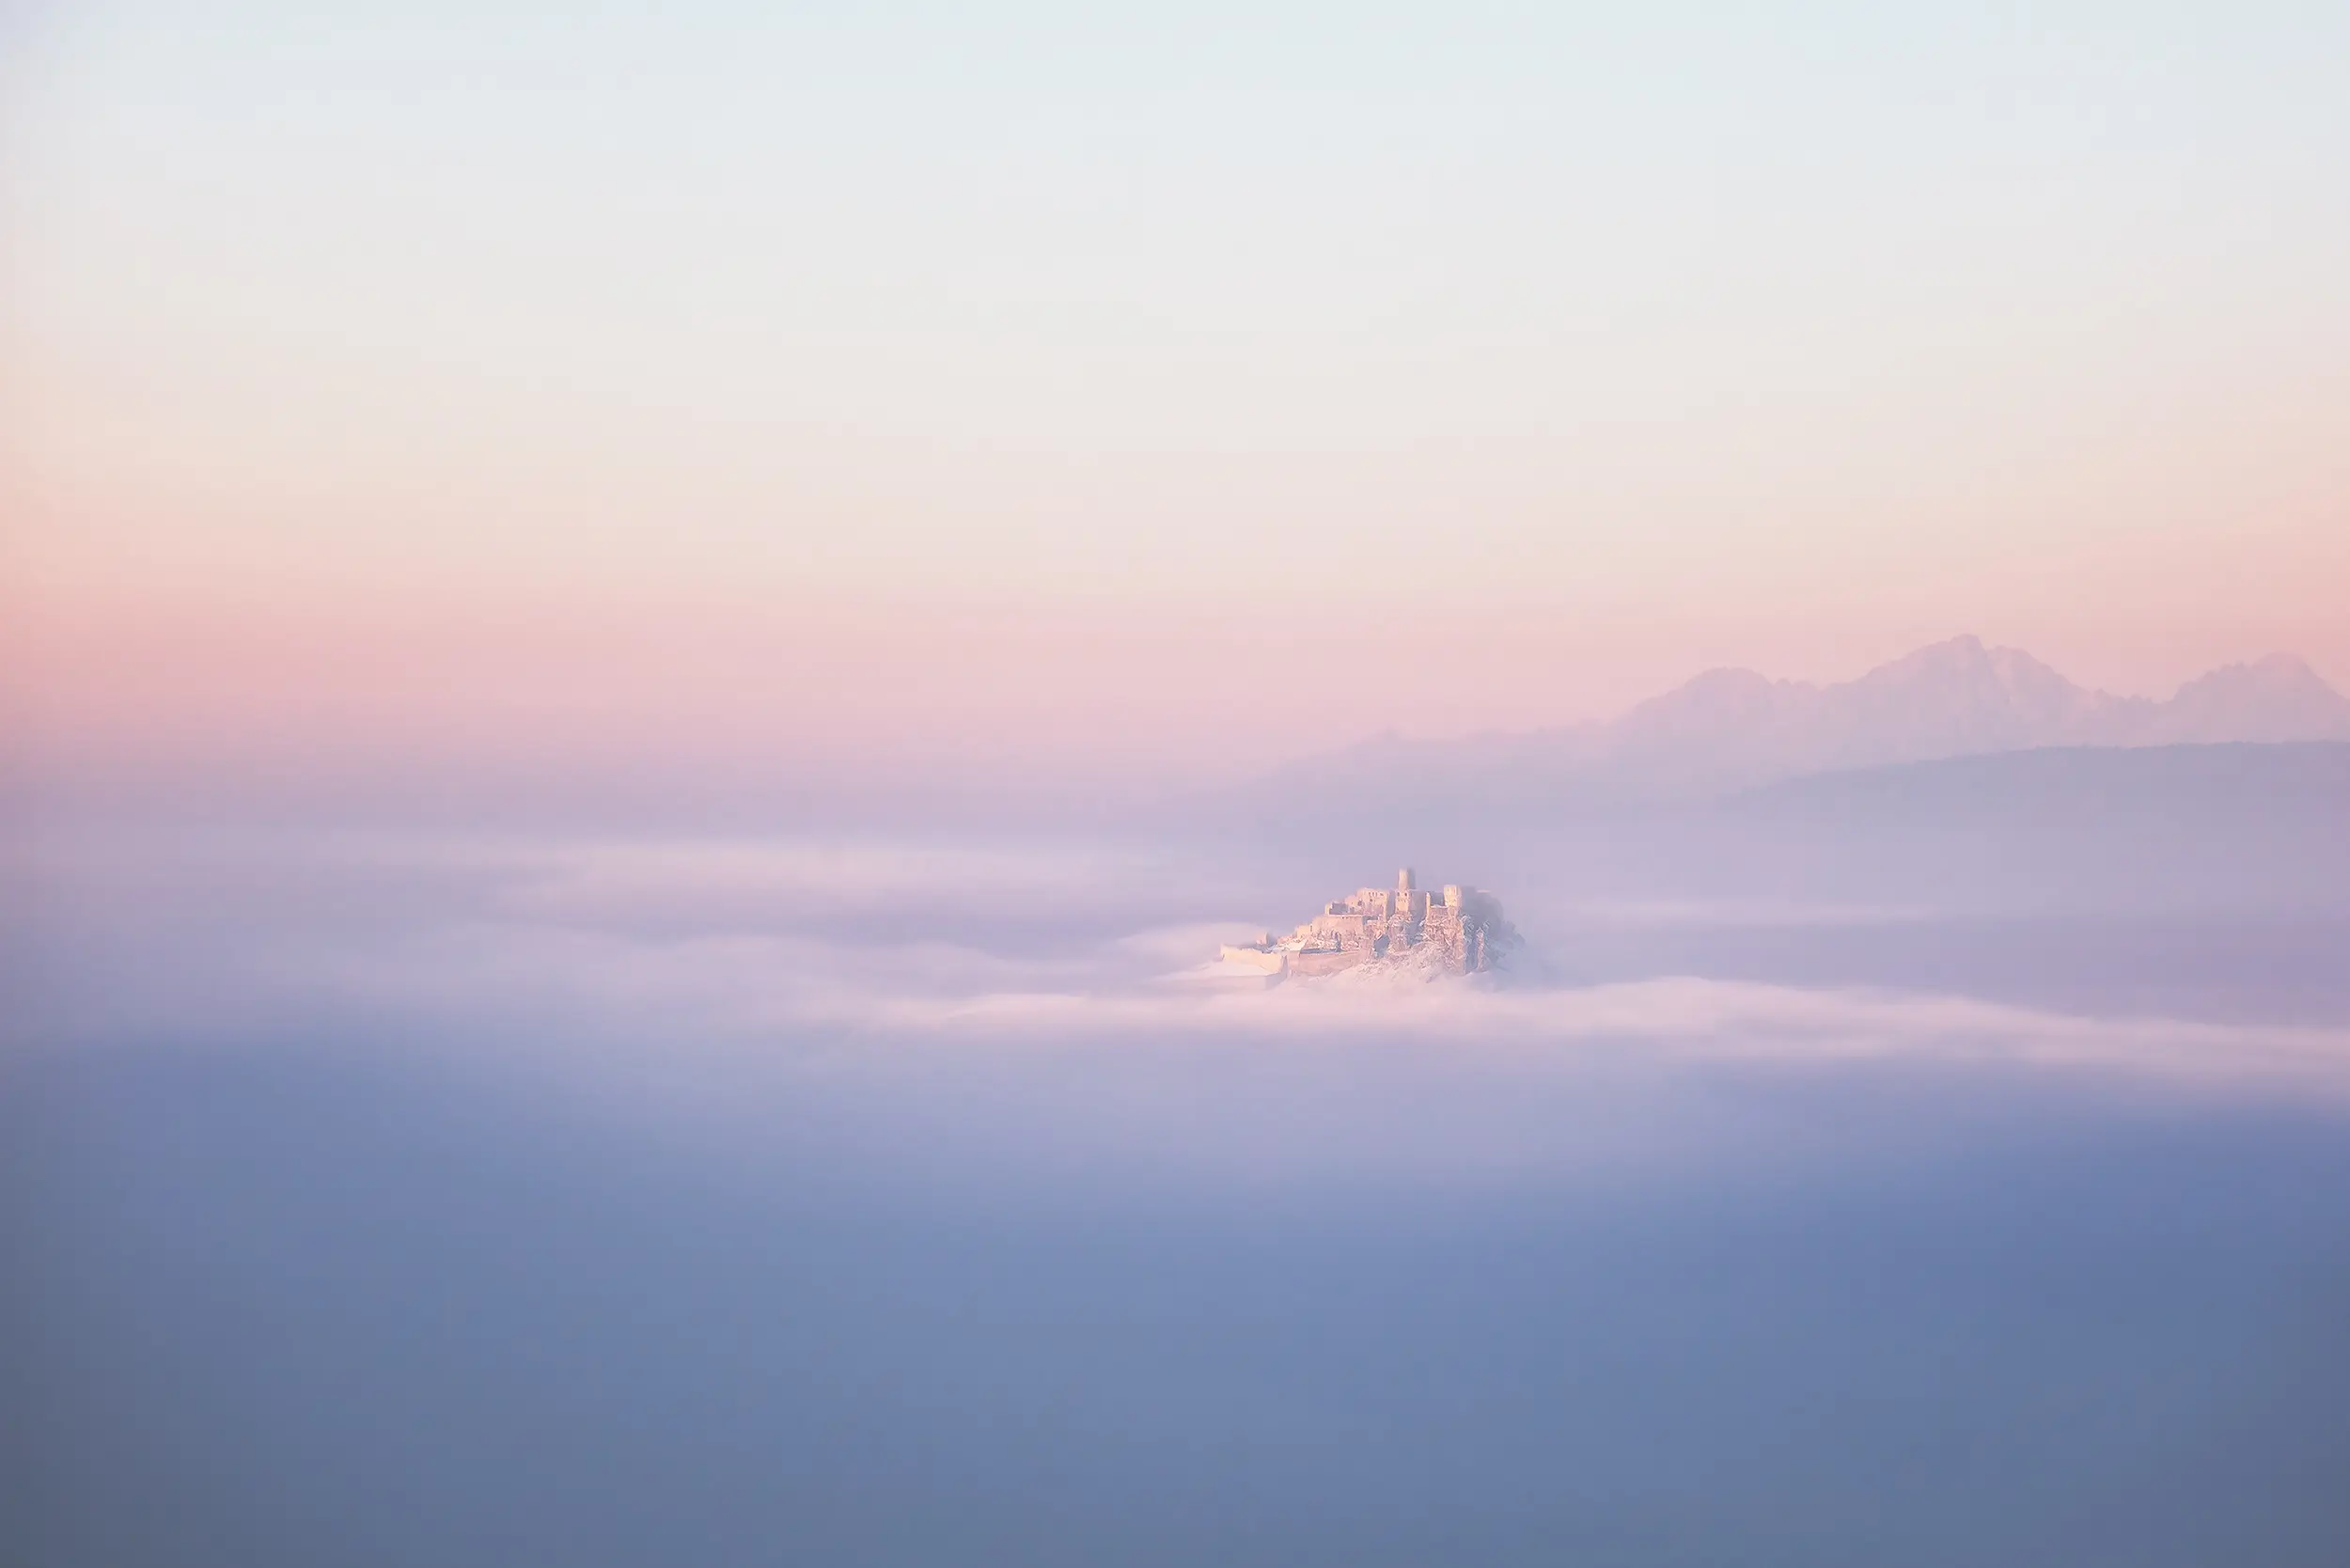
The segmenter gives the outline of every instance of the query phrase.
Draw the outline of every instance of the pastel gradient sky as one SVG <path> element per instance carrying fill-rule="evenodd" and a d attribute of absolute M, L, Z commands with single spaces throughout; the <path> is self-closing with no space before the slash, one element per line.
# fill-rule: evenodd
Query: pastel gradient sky
<path fill-rule="evenodd" d="M 2158 695 L 2212 665 L 2288 649 L 2350 686 L 2350 8 L 2316 4 L 1879 7 L 1220 5 L 919 7 L 154 4 L 0 6 L 0 476 L 8 722 L 40 754 L 116 767 L 623 766 L 647 755 L 824 778 L 1229 774 L 1389 727 L 1430 734 L 1596 717 L 1718 663 L 1829 680 L 1962 631 L 2029 649 L 2086 682 Z"/>

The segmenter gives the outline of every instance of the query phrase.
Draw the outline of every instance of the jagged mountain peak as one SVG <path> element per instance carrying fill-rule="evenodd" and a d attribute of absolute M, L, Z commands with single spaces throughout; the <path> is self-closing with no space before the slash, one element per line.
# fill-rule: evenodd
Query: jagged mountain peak
<path fill-rule="evenodd" d="M 2286 652 L 2212 670 L 2161 701 L 2085 688 L 2023 650 L 1990 645 L 1966 634 L 1925 646 L 1846 682 L 1825 685 L 1778 680 L 1737 666 L 1712 668 L 1607 722 L 1509 736 L 1485 734 L 1442 745 L 1385 744 L 1296 763 L 1276 779 L 1360 786 L 1366 749 L 1380 752 L 1381 788 L 1434 798 L 1468 789 L 1519 799 L 1596 794 L 1626 798 L 1700 795 L 1823 771 L 2046 747 L 2350 740 L 2350 704 L 2302 660 Z"/>
<path fill-rule="evenodd" d="M 2350 739 L 2350 700 L 2332 689 L 2303 659 L 2288 653 L 2275 653 L 2255 662 L 2224 666 L 2185 683 L 2169 702 L 2161 705 L 2153 727 L 2152 739 L 2254 742 L 2333 739 Z"/>
<path fill-rule="evenodd" d="M 2079 687 L 2056 669 L 2021 649 L 1987 645 L 1977 635 L 1968 634 L 1918 649 L 1848 682 L 1825 689 L 1891 690 L 1919 694 L 1938 690 L 1983 698 L 2000 697 L 2038 707 L 2056 702 L 2068 707 L 2107 695 Z"/>

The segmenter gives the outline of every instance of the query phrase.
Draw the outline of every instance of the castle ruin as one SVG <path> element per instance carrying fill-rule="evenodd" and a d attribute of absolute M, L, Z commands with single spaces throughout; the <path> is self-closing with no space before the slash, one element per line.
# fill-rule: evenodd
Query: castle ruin
<path fill-rule="evenodd" d="M 1447 884 L 1437 895 L 1416 886 L 1413 870 L 1403 868 L 1393 889 L 1363 887 L 1346 899 L 1328 902 L 1322 912 L 1280 938 L 1265 932 L 1253 943 L 1222 946 L 1221 962 L 1277 978 L 1323 976 L 1365 966 L 1465 975 L 1493 969 L 1520 940 L 1494 896 L 1474 887 Z"/>

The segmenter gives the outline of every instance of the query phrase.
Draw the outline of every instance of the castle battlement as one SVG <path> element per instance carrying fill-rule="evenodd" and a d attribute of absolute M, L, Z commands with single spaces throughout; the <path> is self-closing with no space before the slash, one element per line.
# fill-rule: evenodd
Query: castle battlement
<path fill-rule="evenodd" d="M 1221 961 L 1276 977 L 1325 975 L 1370 964 L 1410 965 L 1432 972 L 1471 973 L 1493 969 L 1519 939 L 1493 895 L 1463 885 L 1446 885 L 1435 894 L 1418 887 L 1412 869 L 1402 868 L 1393 888 L 1363 887 L 1345 898 L 1327 902 L 1321 912 L 1278 939 L 1266 932 L 1254 943 L 1223 946 Z"/>

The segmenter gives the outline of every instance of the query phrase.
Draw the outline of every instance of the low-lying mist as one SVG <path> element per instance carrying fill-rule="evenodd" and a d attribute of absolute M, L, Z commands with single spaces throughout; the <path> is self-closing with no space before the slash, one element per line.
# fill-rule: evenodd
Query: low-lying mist
<path fill-rule="evenodd" d="M 2338 1561 L 2350 1536 L 2350 993 L 2334 917 L 2298 904 L 2096 909 L 1852 898 L 1833 885 L 1638 886 L 1534 855 L 1467 867 L 1530 938 L 1506 976 L 1248 986 L 1199 973 L 1220 940 L 1293 920 L 1392 866 L 1311 845 L 1167 830 L 521 834 L 169 828 L 151 823 L 47 833 L 11 852 L 0 1083 L 0 1533 L 34 1562 L 1105 1561 Z"/>

